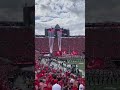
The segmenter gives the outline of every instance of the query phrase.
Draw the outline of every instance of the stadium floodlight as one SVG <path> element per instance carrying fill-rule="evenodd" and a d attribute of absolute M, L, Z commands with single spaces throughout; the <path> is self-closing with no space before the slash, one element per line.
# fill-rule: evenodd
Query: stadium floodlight
<path fill-rule="evenodd" d="M 62 35 L 62 30 L 58 30 L 60 31 L 57 31 L 58 43 L 58 47 L 60 52 L 61 50 L 61 41 L 62 37 L 61 39 Z"/>
<path fill-rule="evenodd" d="M 50 54 L 54 53 L 53 52 L 54 39 L 54 29 L 52 28 L 49 30 L 48 31 L 49 43 Z"/>

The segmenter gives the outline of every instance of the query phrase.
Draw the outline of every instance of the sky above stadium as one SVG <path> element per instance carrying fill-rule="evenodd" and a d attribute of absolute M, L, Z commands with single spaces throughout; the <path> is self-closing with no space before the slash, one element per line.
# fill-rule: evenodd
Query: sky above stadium
<path fill-rule="evenodd" d="M 36 1 L 35 8 L 36 6 L 36 32 L 34 33 L 39 34 L 44 34 L 44 28 L 47 27 L 51 27 L 51 25 L 54 27 L 56 23 L 60 24 L 60 26 L 65 28 L 69 28 L 71 32 L 78 32 L 78 34 L 84 33 L 84 30 L 82 26 L 84 26 L 84 15 L 86 14 L 86 18 L 86 22 L 102 22 L 109 21 L 116 22 L 120 22 L 120 11 L 119 13 L 120 7 L 120 0 L 85 0 L 87 1 L 83 0 L 0 0 L 0 21 L 23 21 L 23 8 L 26 2 L 28 6 L 32 6 L 34 5 L 34 1 Z M 85 2 L 86 4 L 86 13 L 85 12 Z M 45 19 L 49 21 L 45 22 Z M 78 26 L 79 28 L 79 33 L 78 30 Z M 39 29 L 37 28 L 42 27 Z M 65 19 L 62 19 L 63 18 Z"/>
<path fill-rule="evenodd" d="M 26 2 L 27 4 L 27 6 L 34 6 L 34 0 L 0 0 L 0 21 L 23 21 L 23 8 L 25 5 Z"/>
<path fill-rule="evenodd" d="M 35 0 L 35 34 L 38 35 L 44 35 L 44 31 L 46 27 L 47 28 L 55 27 L 56 24 L 59 24 L 61 28 L 69 29 L 70 31 L 70 35 L 85 35 L 85 0 Z"/>
<path fill-rule="evenodd" d="M 86 16 L 86 18 L 85 18 L 87 23 L 88 21 L 89 23 L 94 22 L 120 22 L 120 11 L 119 13 L 120 9 L 120 0 L 86 0 L 86 14 L 85 12 Z"/>

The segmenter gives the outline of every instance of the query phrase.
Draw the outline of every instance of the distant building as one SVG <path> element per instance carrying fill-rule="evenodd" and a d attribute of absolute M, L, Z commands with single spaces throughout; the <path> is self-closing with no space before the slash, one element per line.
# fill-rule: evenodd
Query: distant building
<path fill-rule="evenodd" d="M 23 20 L 25 25 L 28 26 L 33 25 L 34 27 L 35 23 L 35 17 L 34 13 L 35 11 L 35 7 L 34 6 L 28 7 L 26 4 L 25 7 L 23 9 Z"/>
<path fill-rule="evenodd" d="M 54 27 L 56 28 L 52 28 L 55 30 L 55 35 L 53 36 L 57 37 L 57 31 L 62 30 L 62 37 L 69 37 L 70 35 L 69 30 L 67 29 L 60 28 L 60 26 L 58 24 Z M 48 30 L 52 29 L 50 28 L 46 29 L 45 30 L 45 36 L 48 36 Z"/>

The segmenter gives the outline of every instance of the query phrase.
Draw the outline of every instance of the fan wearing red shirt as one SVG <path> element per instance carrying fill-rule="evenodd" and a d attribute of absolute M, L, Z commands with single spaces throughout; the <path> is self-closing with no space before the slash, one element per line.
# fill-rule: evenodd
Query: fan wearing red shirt
<path fill-rule="evenodd" d="M 76 80 L 73 84 L 72 90 L 78 90 L 78 84 Z"/>
<path fill-rule="evenodd" d="M 52 84 L 50 82 L 47 86 L 48 87 L 44 90 L 52 90 Z"/>

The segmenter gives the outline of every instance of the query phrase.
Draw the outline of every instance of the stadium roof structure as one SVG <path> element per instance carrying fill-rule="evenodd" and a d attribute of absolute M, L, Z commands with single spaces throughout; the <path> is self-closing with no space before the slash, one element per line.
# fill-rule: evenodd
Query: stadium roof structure
<path fill-rule="evenodd" d="M 0 26 L 25 26 L 23 22 L 12 22 L 8 21 L 10 22 L 6 21 L 0 21 Z"/>
<path fill-rule="evenodd" d="M 57 24 L 55 27 L 55 29 L 60 29 L 60 26 Z"/>
<path fill-rule="evenodd" d="M 97 23 L 86 23 L 85 27 L 120 27 L 120 22 L 99 22 Z"/>
<path fill-rule="evenodd" d="M 55 29 L 60 29 L 60 26 L 57 24 L 55 27 Z"/>

